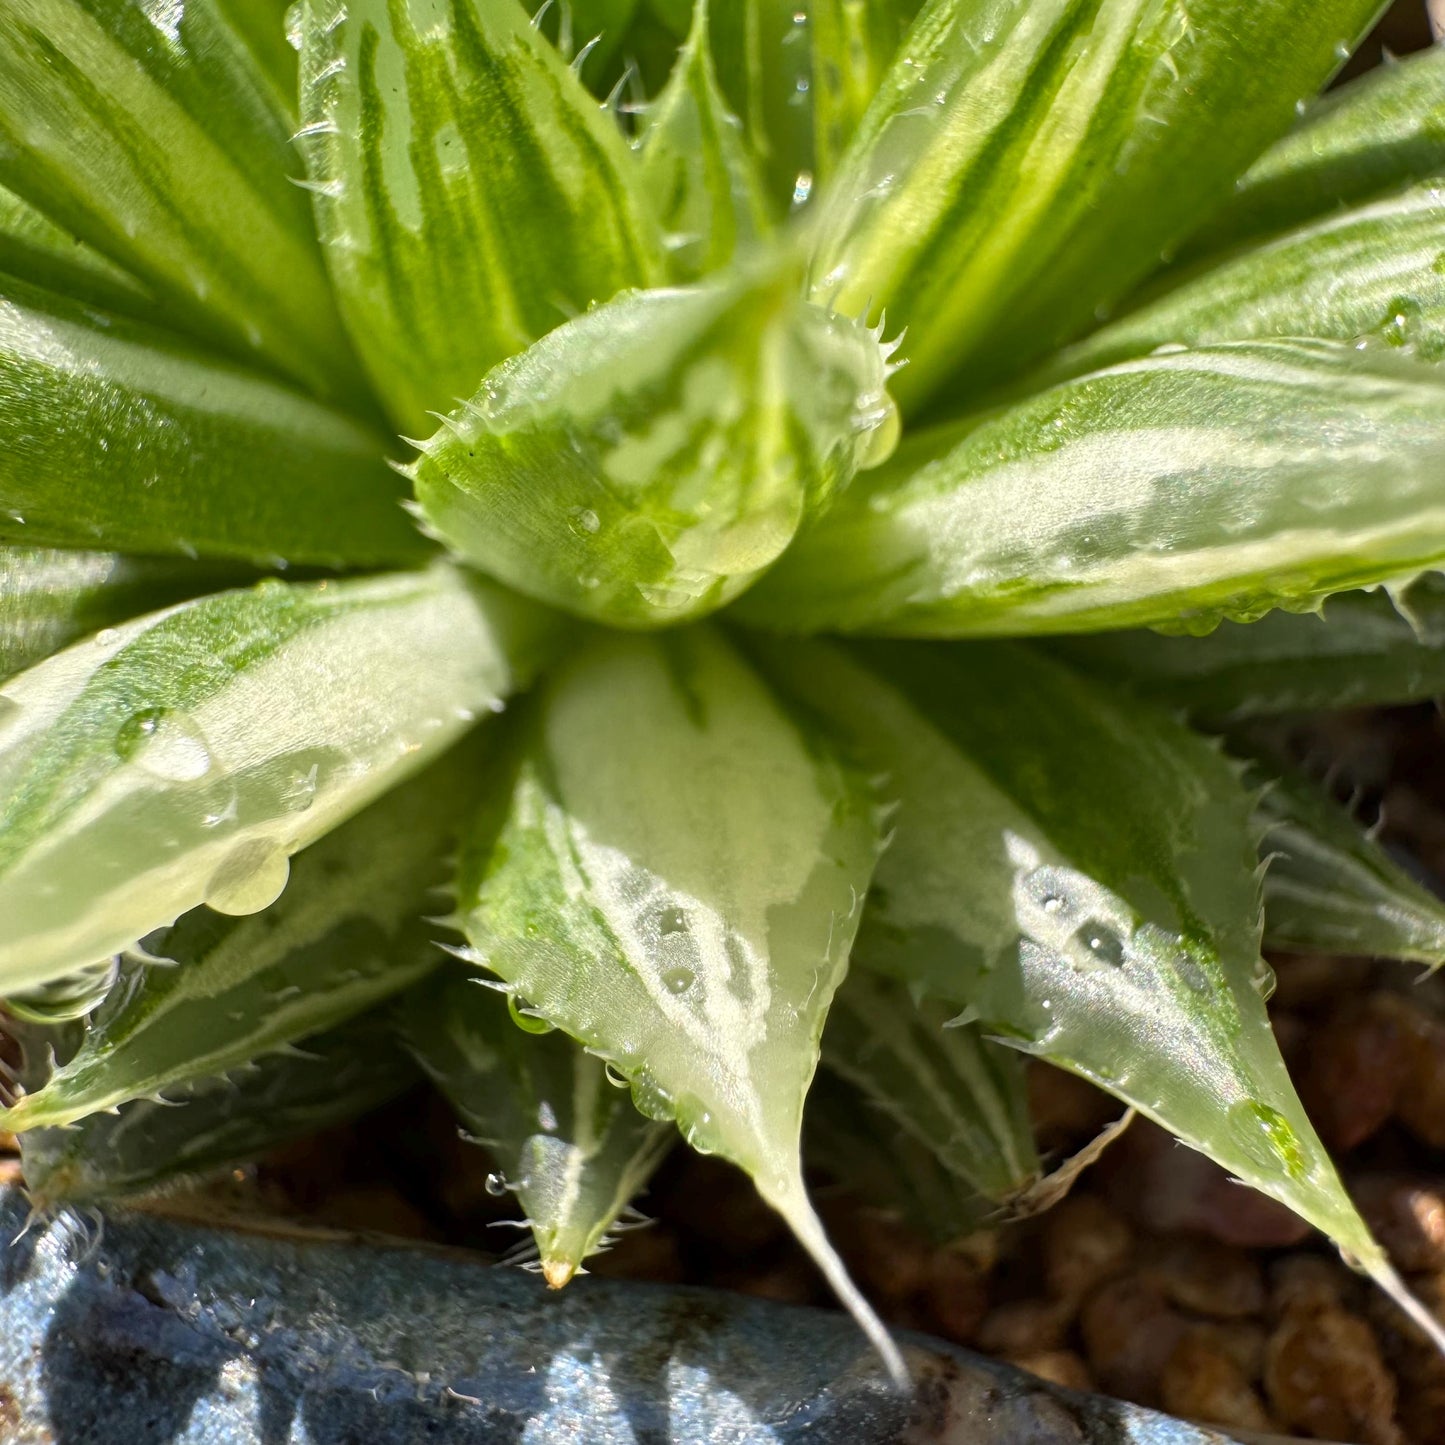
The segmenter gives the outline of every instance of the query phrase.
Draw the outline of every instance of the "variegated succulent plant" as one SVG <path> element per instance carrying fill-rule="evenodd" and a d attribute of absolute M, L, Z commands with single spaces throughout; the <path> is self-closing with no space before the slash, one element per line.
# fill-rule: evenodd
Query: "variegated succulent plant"
<path fill-rule="evenodd" d="M 535 15 L 514 0 L 189 0 L 0 0 L 0 977 L 15 1076 L 0 1126 L 22 1132 L 28 1185 L 40 1203 L 150 1190 L 368 1106 L 430 1075 L 525 1206 L 549 1283 L 564 1284 L 626 1208 L 675 1134 L 749 1171 L 897 1369 L 899 1358 L 832 1251 L 805 1193 L 801 1146 L 944 1236 L 1038 1195 L 1021 1054 L 1081 1073 L 1310 1221 L 1413 1310 L 1302 1111 L 1269 1028 L 1261 944 L 1445 958 L 1445 910 L 1325 799 L 1246 756 L 1242 718 L 1432 695 L 1444 688 L 1445 414 L 1445 50 L 1390 65 L 1312 105 L 1383 7 L 1371 0 L 558 0 Z"/>

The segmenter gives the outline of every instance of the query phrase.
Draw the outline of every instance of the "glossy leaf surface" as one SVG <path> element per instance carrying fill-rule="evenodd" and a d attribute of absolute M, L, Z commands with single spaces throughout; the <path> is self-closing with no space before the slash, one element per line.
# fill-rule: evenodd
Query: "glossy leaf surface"
<path fill-rule="evenodd" d="M 537 1034 L 535 1020 L 513 1021 L 505 999 L 472 974 L 450 968 L 405 998 L 400 1017 L 407 1044 L 427 1074 L 446 1096 L 470 1135 L 487 1147 L 502 1170 L 499 1184 L 514 1191 L 531 1227 L 543 1275 L 552 1288 L 561 1288 L 577 1273 L 585 1259 L 605 1245 L 605 1237 L 677 1138 L 675 1129 L 638 1113 L 625 1090 L 611 1086 L 604 1063 L 559 1031 Z"/>
<path fill-rule="evenodd" d="M 400 509 L 401 485 L 383 464 L 384 443 L 372 429 L 281 384 L 195 350 L 156 329 L 104 315 L 19 283 L 0 282 L 0 544 L 79 547 L 301 563 L 371 565 L 418 560 L 428 551 Z"/>
<path fill-rule="evenodd" d="M 1195 718 L 1216 726 L 1262 715 L 1418 701 L 1445 694 L 1445 583 L 1432 573 L 1393 597 L 1385 591 L 1342 593 L 1327 600 L 1319 614 L 1273 613 L 1252 624 L 1224 623 L 1204 637 L 1168 636 L 1146 631 L 1109 633 L 1048 641 L 1049 650 L 1098 677 L 1186 710 Z"/>
<path fill-rule="evenodd" d="M 1315 337 L 1348 341 L 1371 333 L 1434 362 L 1445 351 L 1445 157 L 1441 157 L 1442 177 L 1348 210 L 1335 211 L 1297 230 L 1289 231 L 1193 275 L 1062 354 L 1046 371 L 1047 378 L 1089 371 L 1120 360 L 1146 355 L 1158 347 L 1285 337 Z"/>
<path fill-rule="evenodd" d="M 224 0 L 186 0 L 185 5 L 139 5 L 127 0 L 5 0 L 6 44 L 0 54 L 0 181 L 154 289 L 170 316 L 192 333 L 280 369 L 321 395 L 351 396 L 357 379 L 309 223 L 307 200 L 290 181 L 301 169 L 289 142 L 295 119 L 280 106 L 274 81 L 236 28 Z"/>
<path fill-rule="evenodd" d="M 1222 617 L 1255 618 L 1275 607 L 1310 609 L 1332 592 L 1408 579 L 1445 559 L 1445 373 L 1377 346 L 1363 351 L 1338 343 L 1228 344 L 1157 355 L 1108 368 L 968 422 L 918 434 L 885 466 L 861 477 L 744 602 L 749 617 L 794 629 L 832 628 L 930 636 L 1088 631 L 1152 624 L 1205 632 Z"/>
<path fill-rule="evenodd" d="M 803 1189 L 798 1148 L 804 1096 L 816 1066 L 824 1018 L 843 973 L 877 848 L 872 801 L 864 783 L 795 722 L 719 633 L 695 628 L 657 638 L 602 636 L 564 664 L 547 688 L 518 767 L 506 820 L 493 845 L 490 823 L 481 848 L 463 856 L 459 877 L 459 921 L 481 963 L 508 984 L 519 1004 L 580 1040 L 630 1082 L 638 1107 L 653 1118 L 675 1119 L 694 1148 L 718 1153 L 751 1173 L 762 1196 L 782 1214 L 897 1372 L 896 1352 L 829 1246 Z"/>
<path fill-rule="evenodd" d="M 1279 951 L 1376 956 L 1439 966 L 1445 959 L 1445 903 L 1409 875 L 1350 815 L 1304 778 L 1288 778 L 1272 783 L 1261 796 L 1258 818 L 1267 826 L 1261 851 L 1269 861 L 1264 877 L 1265 943 Z"/>
<path fill-rule="evenodd" d="M 80 1049 L 37 1091 L 0 1116 L 0 1125 L 13 1131 L 70 1122 L 199 1076 L 224 1074 L 304 1037 L 338 1025 L 418 980 L 443 959 L 435 926 L 423 921 L 429 895 L 446 879 L 445 853 L 453 849 L 477 764 L 477 746 L 465 742 L 415 780 L 405 783 L 296 857 L 285 893 L 265 912 L 232 918 L 203 907 L 186 914 L 172 927 L 145 939 L 142 949 L 126 958 L 110 994 L 92 1018 Z M 294 787 L 303 794 L 316 787 L 316 774 L 297 773 Z"/>
<path fill-rule="evenodd" d="M 477 713 L 497 706 L 541 658 L 541 622 L 519 601 L 441 567 L 426 572 L 321 584 L 266 583 L 153 613 L 78 644 L 8 681 L 0 692 L 0 988 L 17 992 L 124 949 L 202 902 L 238 916 L 265 909 L 286 886 L 289 856 L 413 773 L 457 739 Z"/>
<path fill-rule="evenodd" d="M 997 1207 L 1019 1197 L 1036 1182 L 1041 1171 L 1031 1132 L 1022 1060 L 968 1025 L 948 1027 L 957 1010 L 930 999 L 916 1003 L 905 986 L 856 969 L 836 995 L 824 1035 L 823 1059 L 827 1068 L 851 1082 L 879 1112 L 876 1129 L 904 1131 L 926 1147 L 948 1170 Z"/>
<path fill-rule="evenodd" d="M 351 333 L 393 421 L 410 435 L 425 434 L 427 414 L 472 394 L 485 372 L 568 318 L 624 287 L 653 284 L 664 278 L 661 238 L 641 188 L 640 174 L 620 132 L 515 0 L 308 0 L 302 13 L 302 131 L 318 229 Z"/>
<path fill-rule="evenodd" d="M 887 311 L 890 328 L 906 326 L 909 367 L 899 378 L 899 398 L 909 410 L 943 387 L 965 399 L 1078 333 L 1157 265 L 1161 253 L 1199 223 L 1262 148 L 1288 129 L 1298 97 L 1310 95 L 1327 79 L 1381 8 L 1377 0 L 1316 0 L 1307 15 L 1291 0 L 1208 0 L 1185 7 L 1148 0 L 934 0 L 925 8 L 842 164 L 820 223 L 813 277 L 815 295 L 849 314 Z"/>
<path fill-rule="evenodd" d="M 988 1034 L 1095 1082 L 1323 1230 L 1407 1306 L 1409 1299 L 1345 1192 L 1293 1089 L 1270 1028 L 1260 990 L 1270 976 L 1258 952 L 1259 890 L 1252 797 L 1219 751 L 1163 713 L 1109 692 L 1015 644 L 979 644 L 966 649 L 867 645 L 850 652 L 821 644 L 770 644 L 762 653 L 767 671 L 807 706 L 827 709 L 862 754 L 887 771 L 899 806 L 894 840 L 881 859 L 855 951 L 856 966 L 873 968 L 964 1007 Z"/>
<path fill-rule="evenodd" d="M 686 288 L 626 294 L 573 320 L 487 376 L 476 396 L 449 417 L 411 470 L 422 514 L 434 534 L 486 571 L 533 596 L 587 617 L 622 626 L 656 626 L 708 612 L 733 597 L 788 546 L 809 505 L 819 506 L 890 433 L 884 351 L 874 334 L 797 299 L 787 269 Z"/>
<path fill-rule="evenodd" d="M 720 91 L 709 43 L 707 0 L 699 0 L 692 28 L 666 87 L 647 110 L 641 153 L 643 177 L 665 232 L 673 277 L 683 281 L 694 280 L 728 262 L 739 248 L 748 247 L 771 228 L 772 220 L 756 161 Z"/>
<path fill-rule="evenodd" d="M 365 1016 L 327 1034 L 305 1040 L 303 1050 L 269 1055 L 229 1077 L 200 1078 L 173 1087 L 162 1100 L 141 1099 L 122 1106 L 115 1114 L 97 1113 L 66 1129 L 34 1129 L 23 1136 L 21 1155 L 27 1189 L 34 1205 L 42 1210 L 61 1203 L 82 1204 L 158 1193 L 252 1159 L 282 1143 L 340 1123 L 373 1109 L 417 1082 L 415 1065 L 393 1039 L 385 1012 Z"/>
<path fill-rule="evenodd" d="M 0 683 L 89 633 L 240 579 L 221 568 L 172 559 L 129 558 L 113 553 L 59 550 L 30 547 L 0 547 Z"/>
<path fill-rule="evenodd" d="M 1356 205 L 1445 171 L 1445 50 L 1436 47 L 1381 66 L 1316 102 L 1302 122 L 1261 156 L 1239 182 L 1233 200 L 1190 241 L 1184 251 L 1191 257 L 1295 226 L 1340 207 Z"/>

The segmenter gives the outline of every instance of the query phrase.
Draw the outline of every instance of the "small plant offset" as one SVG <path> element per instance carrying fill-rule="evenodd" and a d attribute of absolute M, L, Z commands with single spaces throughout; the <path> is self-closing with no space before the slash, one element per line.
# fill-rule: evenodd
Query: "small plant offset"
<path fill-rule="evenodd" d="M 1352 1206 L 1292 1090 L 1268 1023 L 1262 945 L 1445 958 L 1445 911 L 1328 801 L 1270 771 L 1269 714 L 1430 696 L 1444 688 L 1445 420 L 1445 51 L 1405 60 L 1310 105 L 1377 16 L 1372 0 L 561 0 L 538 15 L 505 0 L 69 0 L 0 0 L 0 976 L 14 1078 L 0 1127 L 18 1131 L 37 1204 L 142 1193 L 369 1107 L 430 1075 L 522 1200 L 549 1283 L 564 1284 L 620 1217 L 676 1134 L 743 1167 L 900 1372 L 899 1356 L 834 1255 L 803 1188 L 802 1149 L 946 1237 L 1046 1195 L 1023 1104 L 1021 1054 L 1083 1074 L 1310 1221 L 1426 1324 Z"/>

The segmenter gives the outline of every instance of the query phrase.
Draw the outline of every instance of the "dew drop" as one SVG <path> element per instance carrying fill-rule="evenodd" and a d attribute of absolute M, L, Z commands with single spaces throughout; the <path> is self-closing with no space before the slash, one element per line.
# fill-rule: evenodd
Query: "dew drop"
<path fill-rule="evenodd" d="M 206 776 L 212 769 L 212 759 L 204 737 L 197 726 L 182 713 L 166 708 L 152 708 L 134 714 L 123 723 L 115 738 L 115 752 L 126 761 L 133 761 L 147 772 L 167 782 L 194 782 Z"/>
<path fill-rule="evenodd" d="M 293 776 L 282 796 L 282 804 L 289 812 L 305 812 L 313 806 L 318 789 L 319 764 L 314 764 L 305 773 L 299 772 Z"/>
<path fill-rule="evenodd" d="M 800 207 L 806 204 L 810 198 L 814 183 L 814 177 L 811 171 L 804 170 L 799 172 L 796 178 L 792 194 L 792 203 L 794 207 Z"/>
<path fill-rule="evenodd" d="M 1093 919 L 1084 921 L 1074 936 L 1082 942 L 1092 956 L 1100 962 L 1119 968 L 1125 963 L 1126 953 L 1124 941 L 1113 929 Z"/>
<path fill-rule="evenodd" d="M 604 1067 L 604 1074 L 608 1083 L 617 1088 L 626 1089 L 630 1087 L 628 1080 L 611 1062 L 607 1062 Z"/>
<path fill-rule="evenodd" d="M 1285 1117 L 1277 1110 L 1256 1100 L 1249 1100 L 1230 1106 L 1228 1117 L 1237 1138 L 1253 1160 L 1263 1168 L 1272 1168 L 1282 1163 L 1291 1179 L 1303 1180 L 1309 1172 L 1306 1157 L 1298 1136 Z"/>
<path fill-rule="evenodd" d="M 514 1023 L 525 1032 L 536 1035 L 551 1033 L 555 1027 L 551 1022 L 528 1011 L 534 1007 L 527 1000 L 520 998 L 515 994 L 508 994 L 508 1009 Z"/>
<path fill-rule="evenodd" d="M 507 1194 L 509 1190 L 509 1186 L 504 1174 L 497 1172 L 489 1172 L 484 1183 L 485 1190 L 488 1195 L 499 1198 Z"/>
<path fill-rule="evenodd" d="M 1277 982 L 1274 970 L 1263 958 L 1256 960 L 1252 968 L 1250 981 L 1252 986 L 1262 999 L 1268 1000 L 1274 993 Z"/>
<path fill-rule="evenodd" d="M 693 970 L 685 967 L 675 967 L 664 972 L 662 980 L 665 987 L 672 995 L 681 995 L 687 992 L 694 984 L 696 976 Z"/>
<path fill-rule="evenodd" d="M 577 533 L 585 535 L 596 535 L 600 529 L 601 521 L 596 511 L 585 507 L 577 507 L 571 513 L 571 523 L 573 528 Z"/>
<path fill-rule="evenodd" d="M 682 908 L 671 906 L 663 909 L 659 914 L 657 926 L 659 935 L 664 936 L 688 932 L 688 917 Z"/>
<path fill-rule="evenodd" d="M 897 448 L 902 432 L 901 418 L 897 405 L 885 394 L 882 416 L 860 440 L 858 452 L 858 464 L 861 470 L 867 470 L 881 465 L 891 457 Z"/>
<path fill-rule="evenodd" d="M 285 849 L 272 839 L 250 839 L 239 844 L 228 854 L 211 878 L 204 891 L 204 902 L 215 911 L 228 915 L 241 916 L 260 912 L 274 902 L 285 889 L 289 876 L 289 858 Z"/>

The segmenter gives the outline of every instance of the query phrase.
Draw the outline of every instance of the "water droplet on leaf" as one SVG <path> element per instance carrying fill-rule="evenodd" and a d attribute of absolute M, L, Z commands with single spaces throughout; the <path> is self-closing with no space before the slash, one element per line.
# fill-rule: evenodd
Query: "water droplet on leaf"
<path fill-rule="evenodd" d="M 132 761 L 149 773 L 167 782 L 193 782 L 205 777 L 212 769 L 212 758 L 204 737 L 197 726 L 182 713 L 166 708 L 152 708 L 134 714 L 120 727 L 115 739 L 115 752 L 126 761 Z"/>
<path fill-rule="evenodd" d="M 289 858 L 284 847 L 272 840 L 252 839 L 238 844 L 219 866 L 205 889 L 204 902 L 216 912 L 239 916 L 260 912 L 276 900 L 285 889 L 289 876 Z"/>

